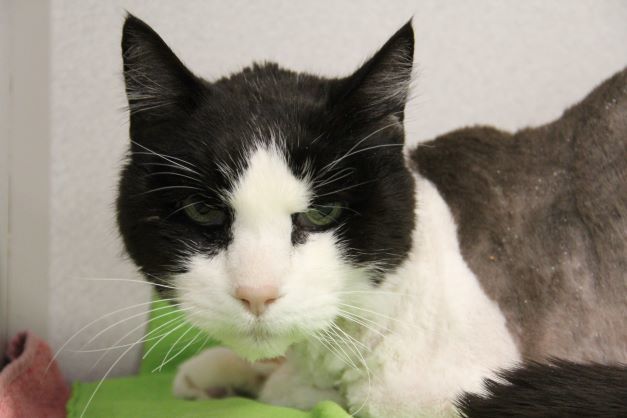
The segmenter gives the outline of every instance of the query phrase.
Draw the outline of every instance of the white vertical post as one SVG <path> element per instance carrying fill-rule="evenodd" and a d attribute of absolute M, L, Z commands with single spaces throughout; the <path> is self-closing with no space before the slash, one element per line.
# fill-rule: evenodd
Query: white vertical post
<path fill-rule="evenodd" d="M 49 265 L 50 147 L 50 8 L 48 0 L 8 0 L 10 36 L 9 44 L 9 67 L 10 75 L 8 155 L 8 236 L 9 242 L 6 291 L 7 333 L 11 335 L 21 330 L 28 329 L 43 337 L 47 337 Z"/>
<path fill-rule="evenodd" d="M 10 90 L 9 53 L 9 38 L 10 34 L 9 17 L 9 0 L 0 0 L 0 356 L 5 348 L 7 337 L 8 315 L 8 231 L 9 208 L 8 203 L 8 191 L 9 173 L 8 169 L 9 129 L 9 94 Z"/>

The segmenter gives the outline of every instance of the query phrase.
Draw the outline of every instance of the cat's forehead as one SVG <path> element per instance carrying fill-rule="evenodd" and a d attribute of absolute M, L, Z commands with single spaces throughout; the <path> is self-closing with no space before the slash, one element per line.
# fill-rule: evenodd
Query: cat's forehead
<path fill-rule="evenodd" d="M 298 178 L 289 166 L 283 150 L 276 144 L 266 144 L 260 143 L 248 151 L 245 162 L 237 176 L 231 176 L 232 187 L 228 194 L 229 203 L 236 213 L 239 222 L 254 224 L 261 220 L 267 221 L 277 217 L 281 217 L 305 210 L 309 205 L 311 194 L 309 183 L 306 177 Z"/>
<path fill-rule="evenodd" d="M 214 113 L 227 119 L 245 117 L 262 120 L 267 118 L 270 122 L 279 123 L 286 121 L 297 123 L 303 119 L 310 119 L 313 113 L 324 111 L 328 104 L 329 95 L 333 84 L 332 80 L 280 68 L 275 64 L 267 63 L 263 65 L 254 65 L 234 74 L 220 79 L 209 85 L 208 90 L 211 97 L 207 102 Z"/>

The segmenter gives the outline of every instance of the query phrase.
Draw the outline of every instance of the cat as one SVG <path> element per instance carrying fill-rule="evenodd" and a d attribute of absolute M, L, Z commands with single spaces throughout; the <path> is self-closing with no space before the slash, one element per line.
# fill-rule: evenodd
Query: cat
<path fill-rule="evenodd" d="M 117 204 L 118 224 L 128 254 L 159 293 L 225 347 L 209 349 L 181 364 L 172 389 L 178 397 L 198 399 L 245 393 L 267 403 L 307 409 L 324 400 L 334 400 L 356 416 L 393 418 L 470 415 L 491 406 L 495 412 L 514 399 L 502 391 L 515 390 L 516 373 L 537 379 L 553 370 L 572 377 L 571 363 L 546 364 L 551 356 L 571 361 L 616 364 L 616 374 L 627 377 L 622 364 L 627 361 L 626 237 L 627 225 L 627 72 L 620 73 L 554 124 L 510 134 L 490 128 L 464 128 L 411 150 L 404 150 L 404 113 L 412 76 L 414 33 L 409 21 L 354 73 L 344 78 L 326 78 L 286 70 L 273 63 L 257 64 L 211 83 L 194 75 L 146 23 L 129 14 L 123 27 L 122 50 L 130 119 L 130 154 L 121 174 Z"/>

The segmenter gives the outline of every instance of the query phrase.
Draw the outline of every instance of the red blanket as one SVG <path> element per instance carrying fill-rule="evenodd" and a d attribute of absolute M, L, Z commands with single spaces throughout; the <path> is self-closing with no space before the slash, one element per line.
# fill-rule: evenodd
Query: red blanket
<path fill-rule="evenodd" d="M 6 355 L 9 361 L 0 373 L 0 418 L 62 418 L 66 416 L 66 404 L 70 395 L 70 388 L 64 380 L 56 362 L 52 362 L 52 354 L 48 344 L 31 333 L 25 332 L 14 337 L 7 348 Z"/>

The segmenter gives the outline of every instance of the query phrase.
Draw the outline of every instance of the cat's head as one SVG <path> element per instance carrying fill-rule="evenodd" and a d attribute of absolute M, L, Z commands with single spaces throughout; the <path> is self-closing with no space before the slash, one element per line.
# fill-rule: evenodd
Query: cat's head
<path fill-rule="evenodd" d="M 330 79 L 290 71 L 273 64 L 257 64 L 231 76 L 208 82 L 191 73 L 147 24 L 130 15 L 124 24 L 122 44 L 126 86 L 130 115 L 130 154 L 121 176 L 117 206 L 119 227 L 128 253 L 140 269 L 164 296 L 172 298 L 192 322 L 248 359 L 270 358 L 283 354 L 289 345 L 329 327 L 359 293 L 376 289 L 385 276 L 403 262 L 410 250 L 414 218 L 413 179 L 403 160 L 404 112 L 411 75 L 414 40 L 410 22 L 402 28 L 369 60 L 348 78 Z"/>

